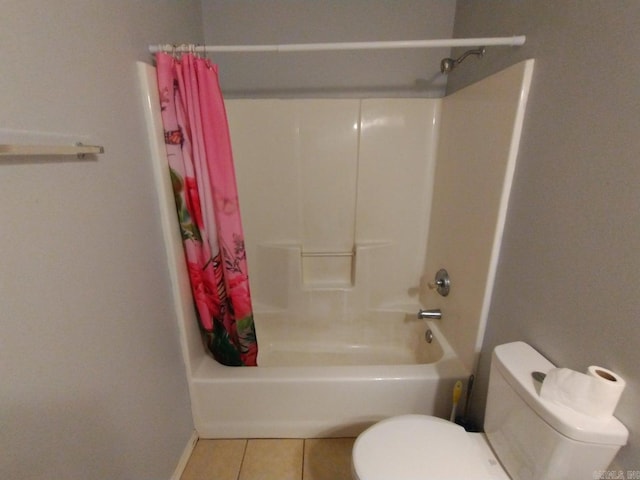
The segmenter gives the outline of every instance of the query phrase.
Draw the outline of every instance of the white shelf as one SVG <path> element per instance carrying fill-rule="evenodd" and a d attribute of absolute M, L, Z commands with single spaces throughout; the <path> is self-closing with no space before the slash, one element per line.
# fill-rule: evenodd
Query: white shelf
<path fill-rule="evenodd" d="M 78 145 L 32 145 L 10 144 L 0 144 L 0 156 L 26 156 L 49 155 L 75 155 L 82 156 L 88 154 L 100 154 L 104 153 L 104 147 L 100 146 L 76 144 Z"/>

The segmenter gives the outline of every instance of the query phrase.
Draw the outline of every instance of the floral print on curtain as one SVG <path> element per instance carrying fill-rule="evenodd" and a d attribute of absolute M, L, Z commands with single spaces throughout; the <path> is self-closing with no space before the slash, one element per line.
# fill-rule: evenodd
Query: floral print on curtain
<path fill-rule="evenodd" d="M 198 321 L 207 347 L 217 361 L 225 365 L 256 365 L 258 349 L 253 318 L 244 244 L 231 146 L 225 109 L 217 74 L 217 67 L 205 59 L 188 54 L 178 59 L 160 52 L 156 57 L 159 94 L 169 168 Z"/>

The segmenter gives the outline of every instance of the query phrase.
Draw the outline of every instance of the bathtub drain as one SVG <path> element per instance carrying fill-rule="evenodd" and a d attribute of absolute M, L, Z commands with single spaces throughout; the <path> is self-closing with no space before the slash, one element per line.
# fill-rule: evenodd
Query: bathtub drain
<path fill-rule="evenodd" d="M 425 339 L 427 343 L 431 343 L 433 340 L 433 334 L 431 330 L 432 329 L 427 329 L 425 333 Z"/>

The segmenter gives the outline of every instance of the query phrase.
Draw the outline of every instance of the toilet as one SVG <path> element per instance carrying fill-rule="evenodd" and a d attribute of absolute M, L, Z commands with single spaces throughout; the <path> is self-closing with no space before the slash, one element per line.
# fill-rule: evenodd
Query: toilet
<path fill-rule="evenodd" d="M 356 439 L 352 454 L 352 471 L 354 480 L 474 480 L 484 479 L 539 480 L 589 478 L 597 478 L 598 472 L 605 471 L 621 447 L 627 443 L 628 429 L 614 417 L 605 420 L 595 419 L 575 411 L 568 407 L 550 402 L 539 397 L 541 382 L 531 375 L 535 372 L 546 373 L 555 366 L 525 342 L 514 342 L 496 347 L 492 357 L 484 427 L 485 433 L 469 433 L 457 424 L 435 417 L 423 415 L 403 415 L 383 420 L 367 429 Z"/>

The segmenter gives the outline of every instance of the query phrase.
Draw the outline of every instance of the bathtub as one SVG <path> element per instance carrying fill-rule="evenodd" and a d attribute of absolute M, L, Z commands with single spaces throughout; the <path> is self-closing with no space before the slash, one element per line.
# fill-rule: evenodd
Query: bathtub
<path fill-rule="evenodd" d="M 451 407 L 451 394 L 455 380 L 467 378 L 468 374 L 440 331 L 435 321 L 415 321 L 415 315 L 401 312 L 374 312 L 360 318 L 339 324 L 318 320 L 293 320 L 281 314 L 255 314 L 260 351 L 258 368 L 224 367 L 206 356 L 198 365 L 191 380 L 192 407 L 197 431 L 202 438 L 303 438 L 356 436 L 373 423 L 389 416 L 408 413 L 422 413 L 448 418 Z M 433 332 L 433 342 L 427 343 L 424 336 L 427 329 Z"/>

